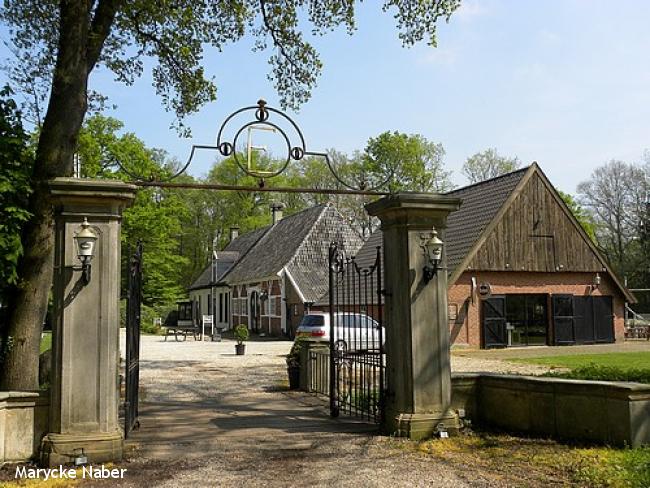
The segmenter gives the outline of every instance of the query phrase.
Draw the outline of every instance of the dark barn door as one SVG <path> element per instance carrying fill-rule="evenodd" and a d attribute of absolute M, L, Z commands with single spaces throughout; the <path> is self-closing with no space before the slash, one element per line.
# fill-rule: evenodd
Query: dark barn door
<path fill-rule="evenodd" d="M 612 296 L 587 296 L 553 295 L 553 320 L 555 332 L 555 344 L 586 344 L 614 342 Z"/>
<path fill-rule="evenodd" d="M 554 343 L 557 345 L 570 345 L 575 343 L 576 339 L 574 316 L 574 297 L 571 295 L 553 295 L 552 300 L 552 307 L 554 330 Z"/>
<path fill-rule="evenodd" d="M 595 341 L 598 342 L 610 343 L 615 341 L 614 332 L 612 298 L 611 296 L 593 296 L 593 313 L 594 321 Z"/>
<path fill-rule="evenodd" d="M 590 297 L 586 296 L 574 296 L 573 299 L 574 303 L 575 327 L 575 343 L 580 344 L 586 344 L 595 342 L 595 337 L 593 323 L 593 311 Z"/>
<path fill-rule="evenodd" d="M 506 318 L 506 308 L 505 297 L 490 297 L 482 301 L 483 346 L 485 348 L 506 347 L 507 343 Z"/>

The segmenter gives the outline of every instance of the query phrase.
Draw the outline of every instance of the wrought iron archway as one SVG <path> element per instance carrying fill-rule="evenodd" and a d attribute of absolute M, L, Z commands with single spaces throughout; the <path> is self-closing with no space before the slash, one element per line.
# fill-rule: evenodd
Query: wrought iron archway
<path fill-rule="evenodd" d="M 128 169 L 119 160 L 115 162 L 126 175 L 133 179 L 132 183 L 142 187 L 154 187 L 244 191 L 258 191 L 296 193 L 352 194 L 383 196 L 389 193 L 382 190 L 394 178 L 394 170 L 388 170 L 386 175 L 379 175 L 379 181 L 371 183 L 366 172 L 360 172 L 356 181 L 350 181 L 341 175 L 327 153 L 308 150 L 302 131 L 292 118 L 285 113 L 267 105 L 261 98 L 256 105 L 244 107 L 230 114 L 220 126 L 214 145 L 197 144 L 192 145 L 189 157 L 181 168 L 165 177 L 160 174 L 138 174 Z M 258 187 L 240 185 L 183 183 L 173 181 L 188 170 L 198 150 L 215 150 L 225 157 L 232 157 L 239 168 L 247 175 L 258 179 Z M 286 157 L 279 167 L 269 170 L 254 168 L 243 164 L 236 148 L 241 134 L 248 129 L 261 127 L 268 128 L 279 134 L 286 145 L 287 151 Z M 332 175 L 341 187 L 329 189 L 283 187 L 266 187 L 266 180 L 271 179 L 285 172 L 291 163 L 301 160 L 307 156 L 317 157 L 323 159 Z M 231 140 L 227 136 L 229 127 L 239 115 L 253 113 L 251 119 L 243 123 L 234 131 Z"/>

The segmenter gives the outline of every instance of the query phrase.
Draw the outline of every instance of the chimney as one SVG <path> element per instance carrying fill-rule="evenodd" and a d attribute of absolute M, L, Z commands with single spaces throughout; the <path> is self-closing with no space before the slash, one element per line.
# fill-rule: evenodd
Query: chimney
<path fill-rule="evenodd" d="M 218 277 L 217 274 L 217 264 L 218 256 L 216 251 L 213 251 L 212 256 L 212 260 L 211 264 L 212 268 L 211 277 L 211 284 L 216 283 Z"/>
<path fill-rule="evenodd" d="M 238 238 L 239 234 L 239 227 L 230 227 L 230 242 Z"/>
<path fill-rule="evenodd" d="M 274 225 L 280 221 L 282 219 L 283 215 L 282 208 L 283 210 L 283 205 L 280 203 L 272 203 L 271 205 L 272 219 L 272 224 Z"/>

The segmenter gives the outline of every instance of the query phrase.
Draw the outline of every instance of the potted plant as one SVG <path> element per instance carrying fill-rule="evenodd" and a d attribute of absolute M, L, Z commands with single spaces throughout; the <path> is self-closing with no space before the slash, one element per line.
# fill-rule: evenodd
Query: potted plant
<path fill-rule="evenodd" d="M 299 337 L 295 339 L 295 340 L 289 353 L 286 357 L 287 369 L 289 380 L 289 387 L 292 391 L 300 388 L 300 356 L 301 350 L 306 342 L 305 338 Z"/>
<path fill-rule="evenodd" d="M 240 324 L 241 325 L 236 326 L 234 330 L 234 336 L 238 343 L 235 346 L 237 355 L 245 355 L 245 346 L 244 342 L 248 340 L 249 334 L 248 328 L 244 325 Z"/>

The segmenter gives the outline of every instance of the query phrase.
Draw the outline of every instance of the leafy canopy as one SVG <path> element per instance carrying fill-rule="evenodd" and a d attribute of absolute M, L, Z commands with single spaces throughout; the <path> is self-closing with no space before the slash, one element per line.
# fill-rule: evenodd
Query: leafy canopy
<path fill-rule="evenodd" d="M 495 147 L 477 153 L 469 157 L 463 165 L 462 172 L 468 179 L 470 183 L 475 183 L 487 180 L 516 170 L 521 166 L 521 161 L 516 157 L 508 157 L 499 155 Z"/>
<path fill-rule="evenodd" d="M 4 294 L 8 292 L 8 287 L 18 284 L 17 266 L 23 251 L 21 236 L 22 227 L 28 221 L 31 216 L 27 209 L 27 199 L 31 191 L 29 180 L 33 163 L 33 154 L 29 142 L 29 136 L 23 129 L 21 115 L 13 99 L 11 90 L 6 87 L 0 91 L 0 304 Z"/>
<path fill-rule="evenodd" d="M 122 233 L 124 259 L 128 258 L 130 248 L 140 239 L 143 243 L 143 264 L 144 268 L 143 297 L 145 305 L 155 305 L 171 303 L 185 294 L 184 283 L 178 278 L 183 274 L 179 271 L 188 265 L 188 259 L 182 255 L 179 243 L 183 230 L 182 222 L 188 212 L 187 203 L 177 191 L 147 189 L 139 189 L 134 204 L 124 211 Z M 87 119 L 80 133 L 78 151 L 82 176 L 93 178 L 110 178 L 127 180 L 131 178 L 116 164 L 119 160 L 128 171 L 138 174 L 163 173 L 168 172 L 173 163 L 167 160 L 161 151 L 149 148 L 132 133 L 121 133 L 124 124 L 116 119 L 99 115 L 95 115 Z"/>
<path fill-rule="evenodd" d="M 424 192 L 444 192 L 451 189 L 450 172 L 444 170 L 443 160 L 445 152 L 443 146 L 429 141 L 421 135 L 409 135 L 396 132 L 383 132 L 378 137 L 370 139 L 366 147 L 363 162 L 366 171 L 371 175 L 394 175 L 388 185 L 390 192 L 405 190 Z"/>
<path fill-rule="evenodd" d="M 560 196 L 587 234 L 594 243 L 596 242 L 596 229 L 597 225 L 592 215 L 577 201 L 573 195 L 557 190 Z"/>
<path fill-rule="evenodd" d="M 254 50 L 274 49 L 269 58 L 270 71 L 268 77 L 280 95 L 281 105 L 285 108 L 296 108 L 308 99 L 322 69 L 322 63 L 318 54 L 301 30 L 301 23 L 310 22 L 312 36 L 324 35 L 342 25 L 351 35 L 355 29 L 356 0 L 242 0 L 220 1 L 198 0 L 137 0 L 126 2 L 114 0 L 96 0 L 89 3 L 88 28 L 89 32 L 88 53 L 92 54 L 101 35 L 108 32 L 104 45 L 99 47 L 97 64 L 112 70 L 117 81 L 130 85 L 144 73 L 146 57 L 156 61 L 152 70 L 153 84 L 165 107 L 175 113 L 180 121 L 216 97 L 215 80 L 207 77 L 204 69 L 206 52 L 220 51 L 249 34 L 254 40 Z M 14 80 L 31 92 L 32 107 L 44 104 L 48 91 L 35 88 L 50 83 L 57 59 L 59 36 L 59 2 L 34 0 L 7 0 L 0 17 L 9 27 L 13 50 L 17 61 L 9 67 Z M 384 0 L 381 10 L 393 14 L 403 46 L 410 46 L 422 40 L 436 47 L 437 24 L 441 19 L 447 21 L 460 4 L 460 0 Z M 26 70 L 22 59 L 31 59 L 30 68 Z"/>

